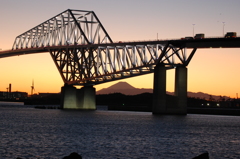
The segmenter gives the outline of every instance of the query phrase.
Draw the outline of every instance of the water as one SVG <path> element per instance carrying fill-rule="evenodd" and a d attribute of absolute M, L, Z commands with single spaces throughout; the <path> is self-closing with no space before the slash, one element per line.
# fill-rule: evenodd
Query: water
<path fill-rule="evenodd" d="M 83 159 L 96 158 L 113 159 L 117 158 L 122 159 L 132 158 L 137 159 L 190 159 L 208 150 L 211 159 L 223 159 L 221 158 L 235 159 L 240 158 L 240 116 L 226 116 L 200 115 L 192 114 L 185 116 L 154 116 L 148 112 L 129 112 L 101 110 L 91 111 L 66 111 L 55 109 L 47 109 L 19 108 L 15 106 L 13 107 L 0 107 L 0 136 L 1 134 L 0 155 L 0 159 L 11 159 L 19 157 L 23 158 L 32 159 L 40 158 L 41 159 L 60 159 L 68 155 L 72 152 L 76 152 L 82 155 Z"/>

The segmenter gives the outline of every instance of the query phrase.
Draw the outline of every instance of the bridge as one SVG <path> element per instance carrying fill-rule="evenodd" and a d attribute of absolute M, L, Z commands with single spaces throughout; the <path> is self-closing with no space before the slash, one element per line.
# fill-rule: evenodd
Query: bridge
<path fill-rule="evenodd" d="M 16 37 L 13 46 L 11 50 L 0 51 L 0 58 L 37 53 L 44 53 L 49 52 L 63 80 L 64 84 L 61 91 L 62 97 L 61 107 L 64 109 L 96 109 L 95 96 L 95 90 L 94 85 L 112 81 L 150 73 L 154 73 L 153 100 L 153 114 L 187 114 L 187 67 L 197 50 L 203 48 L 240 48 L 240 38 L 210 38 L 196 39 L 192 38 L 167 40 L 128 42 L 119 41 L 114 43 L 96 15 L 93 11 L 75 10 L 69 9 L 61 13 Z M 170 105 L 167 101 L 166 96 L 166 71 L 169 69 L 175 69 L 175 94 L 176 100 L 174 105 Z M 81 85 L 82 89 L 76 89 L 76 85 Z"/>

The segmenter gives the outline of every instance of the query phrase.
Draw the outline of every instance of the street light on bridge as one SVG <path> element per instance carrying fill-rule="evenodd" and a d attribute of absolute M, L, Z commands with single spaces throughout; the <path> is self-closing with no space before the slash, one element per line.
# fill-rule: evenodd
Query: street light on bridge
<path fill-rule="evenodd" d="M 225 22 L 221 22 L 223 23 L 223 35 L 224 37 L 224 32 Z"/>
<path fill-rule="evenodd" d="M 193 38 L 194 36 L 194 28 L 195 24 L 191 24 L 193 25 Z"/>

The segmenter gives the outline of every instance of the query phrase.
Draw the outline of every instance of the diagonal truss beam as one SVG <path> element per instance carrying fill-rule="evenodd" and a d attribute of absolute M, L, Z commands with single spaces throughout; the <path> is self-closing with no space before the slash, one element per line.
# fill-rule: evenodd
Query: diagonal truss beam
<path fill-rule="evenodd" d="M 190 49 L 178 47 L 168 43 L 163 44 L 145 44 L 139 45 L 135 44 L 131 45 L 105 45 L 94 46 L 88 45 L 88 47 L 64 47 L 60 49 L 48 49 L 59 71 L 64 82 L 68 84 L 76 85 L 97 84 L 105 82 L 141 75 L 153 72 L 153 68 L 157 65 L 163 65 L 167 68 L 170 69 L 175 67 L 181 65 L 187 66 L 197 49 L 197 48 L 191 49 L 189 54 L 188 51 L 186 51 Z"/>

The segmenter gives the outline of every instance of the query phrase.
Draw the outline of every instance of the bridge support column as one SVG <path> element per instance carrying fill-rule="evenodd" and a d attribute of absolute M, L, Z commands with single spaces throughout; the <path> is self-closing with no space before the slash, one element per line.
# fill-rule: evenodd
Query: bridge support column
<path fill-rule="evenodd" d="M 154 69 L 154 81 L 153 96 L 153 100 L 152 113 L 155 114 L 167 114 L 182 115 L 186 115 L 187 113 L 187 68 L 184 66 L 177 67 L 175 71 L 175 90 L 173 98 L 167 95 L 166 94 L 166 68 L 163 66 L 156 66 Z"/>
<path fill-rule="evenodd" d="M 176 110 L 177 114 L 184 115 L 188 114 L 187 113 L 187 68 L 184 66 L 179 66 L 176 68 L 175 77 L 175 91 L 174 93 L 176 97 L 177 106 Z"/>
<path fill-rule="evenodd" d="M 64 109 L 76 109 L 91 110 L 95 110 L 96 108 L 96 107 L 95 88 L 91 86 L 85 86 L 80 89 L 76 89 L 75 87 L 67 85 L 66 85 L 62 87 L 61 92 L 61 97 L 62 95 L 61 102 L 61 108 Z"/>
<path fill-rule="evenodd" d="M 156 66 L 154 69 L 154 77 L 153 94 L 153 100 L 152 113 L 155 114 L 166 114 L 167 110 L 166 95 L 166 70 L 165 66 L 163 66 L 159 65 L 161 66 Z"/>

